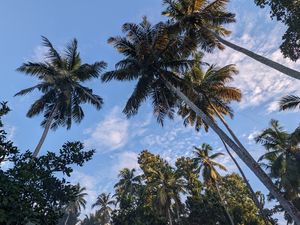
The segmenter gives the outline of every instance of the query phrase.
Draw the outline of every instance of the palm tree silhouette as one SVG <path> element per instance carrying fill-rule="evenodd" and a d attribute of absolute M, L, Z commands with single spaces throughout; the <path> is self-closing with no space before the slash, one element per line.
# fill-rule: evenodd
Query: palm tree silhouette
<path fill-rule="evenodd" d="M 67 127 L 67 130 L 71 128 L 72 122 L 80 123 L 84 117 L 84 113 L 81 107 L 82 104 L 87 103 L 91 104 L 99 110 L 103 103 L 102 98 L 93 93 L 92 89 L 89 88 L 82 85 L 83 82 L 88 81 L 94 78 L 98 78 L 102 69 L 106 68 L 106 63 L 102 62 L 96 62 L 93 64 L 82 63 L 80 55 L 77 50 L 77 40 L 73 39 L 66 47 L 64 54 L 59 54 L 55 49 L 51 43 L 46 37 L 42 37 L 44 46 L 47 47 L 48 51 L 44 62 L 31 62 L 25 63 L 16 70 L 35 77 L 39 79 L 40 83 L 32 87 L 22 90 L 16 94 L 16 96 L 25 95 L 37 89 L 42 93 L 42 96 L 34 102 L 27 113 L 27 117 L 31 118 L 44 112 L 44 119 L 40 125 L 45 128 L 42 136 L 33 153 L 33 157 L 37 156 L 46 137 L 50 128 L 54 130 L 61 126 Z"/>
<path fill-rule="evenodd" d="M 219 182 L 221 182 L 222 178 L 218 172 L 217 169 L 218 168 L 224 171 L 227 171 L 226 167 L 223 165 L 215 161 L 218 157 L 223 156 L 223 153 L 215 153 L 210 155 L 210 151 L 212 151 L 212 147 L 209 145 L 204 143 L 200 148 L 194 147 L 194 152 L 195 156 L 194 158 L 195 162 L 199 165 L 200 173 L 202 170 L 202 177 L 207 187 L 211 186 L 215 187 L 219 196 L 221 204 L 223 207 L 229 221 L 232 225 L 234 225 L 233 219 L 232 218 L 226 206 L 225 201 L 222 196 L 219 187 Z"/>
<path fill-rule="evenodd" d="M 110 220 L 110 215 L 112 211 L 112 210 L 111 206 L 115 204 L 115 201 L 111 199 L 111 198 L 110 194 L 103 193 L 98 196 L 96 201 L 92 206 L 92 208 L 98 207 L 100 208 L 96 211 L 96 215 L 103 223 L 103 225 L 105 225 L 109 224 Z"/>
<path fill-rule="evenodd" d="M 85 187 L 80 187 L 80 186 L 79 182 L 75 187 L 74 198 L 75 198 L 66 208 L 66 210 L 67 216 L 64 224 L 67 225 L 69 219 L 70 213 L 76 213 L 80 212 L 82 208 L 85 209 L 86 203 L 85 196 L 87 196 L 86 189 Z"/>
<path fill-rule="evenodd" d="M 208 52 L 212 52 L 214 48 L 217 48 L 223 50 L 225 45 L 252 58 L 257 61 L 293 78 L 300 79 L 300 72 L 287 67 L 255 53 L 228 41 L 222 38 L 222 36 L 228 36 L 231 32 L 224 27 L 224 25 L 235 22 L 235 15 L 227 11 L 226 7 L 229 0 L 214 0 L 210 1 L 196 0 L 165 0 L 162 2 L 167 6 L 165 10 L 162 14 L 171 18 L 171 30 L 180 32 L 184 32 L 189 40 L 190 44 L 196 48 L 198 46 L 202 49 Z"/>

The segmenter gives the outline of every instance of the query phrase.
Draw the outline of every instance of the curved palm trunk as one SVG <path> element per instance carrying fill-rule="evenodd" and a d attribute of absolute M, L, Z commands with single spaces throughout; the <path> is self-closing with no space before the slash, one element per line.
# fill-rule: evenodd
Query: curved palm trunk
<path fill-rule="evenodd" d="M 287 67 L 281 64 L 262 56 L 255 53 L 251 51 L 232 43 L 224 39 L 218 35 L 214 33 L 215 37 L 223 44 L 233 49 L 246 55 L 255 60 L 272 68 L 280 72 L 296 79 L 299 79 L 300 81 L 300 72 L 293 69 Z"/>
<path fill-rule="evenodd" d="M 226 133 L 201 110 L 186 96 L 182 93 L 180 89 L 175 87 L 163 77 L 162 77 L 165 81 L 168 88 L 190 107 L 196 114 L 196 115 L 200 117 L 211 127 L 228 146 L 235 151 L 235 152 L 243 161 L 254 173 L 270 192 L 279 202 L 281 205 L 293 219 L 295 223 L 300 225 L 300 213 L 294 205 L 284 198 L 268 176 L 251 156 L 244 148 L 240 148 Z"/>
<path fill-rule="evenodd" d="M 221 194 L 217 183 L 215 185 L 219 198 L 220 198 L 220 202 L 224 210 L 231 225 L 235 225 L 231 216 L 225 204 L 224 199 L 223 199 Z"/>
<path fill-rule="evenodd" d="M 51 114 L 51 115 L 46 124 L 42 135 L 33 153 L 33 158 L 36 158 L 45 140 L 50 128 L 55 115 L 58 109 L 56 105 L 54 109 Z"/>
<path fill-rule="evenodd" d="M 249 182 L 240 166 L 237 161 L 233 156 L 228 148 L 226 144 L 223 140 L 221 140 L 223 143 L 226 150 L 230 157 L 233 161 L 238 169 L 240 173 L 243 178 L 246 185 L 250 191 L 251 196 L 253 201 L 259 210 L 260 214 L 262 217 L 266 225 L 267 225 L 271 224 L 268 219 L 264 212 L 263 207 L 260 203 L 252 187 Z"/>

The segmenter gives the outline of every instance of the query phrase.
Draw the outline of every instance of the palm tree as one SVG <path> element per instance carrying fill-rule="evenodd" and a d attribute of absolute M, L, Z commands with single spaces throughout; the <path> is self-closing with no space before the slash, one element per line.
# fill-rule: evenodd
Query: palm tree
<path fill-rule="evenodd" d="M 232 225 L 234 225 L 234 224 L 233 220 L 227 208 L 224 200 L 222 196 L 221 195 L 219 188 L 219 182 L 221 181 L 221 177 L 217 170 L 217 168 L 218 168 L 224 171 L 227 171 L 226 167 L 223 165 L 215 161 L 213 161 L 219 157 L 225 155 L 222 153 L 215 153 L 211 155 L 210 156 L 210 151 L 212 151 L 212 147 L 209 145 L 204 143 L 200 148 L 194 147 L 195 158 L 194 159 L 195 161 L 199 166 L 200 173 L 202 169 L 202 177 L 207 187 L 212 186 L 214 186 L 216 189 L 220 199 L 220 201 L 229 220 Z"/>
<path fill-rule="evenodd" d="M 187 37 L 194 47 L 198 46 L 207 52 L 211 52 L 215 48 L 223 50 L 225 45 L 252 58 L 253 59 L 272 68 L 293 78 L 300 79 L 300 72 L 287 67 L 255 53 L 228 41 L 222 38 L 222 36 L 228 36 L 231 32 L 224 27 L 224 25 L 235 22 L 235 14 L 229 12 L 225 9 L 229 0 L 214 0 L 210 1 L 196 0 L 165 0 L 163 1 L 167 8 L 162 14 L 170 17 L 172 22 L 171 29 L 180 32 L 184 32 L 187 36 Z"/>
<path fill-rule="evenodd" d="M 259 210 L 259 212 L 264 221 L 266 225 L 270 224 L 270 220 L 268 216 L 267 216 L 263 207 L 265 206 L 259 201 L 257 194 L 253 189 L 246 176 L 244 172 L 239 164 L 228 148 L 226 144 L 223 140 L 221 140 L 224 146 L 226 151 L 236 166 L 240 173 L 246 185 L 250 192 L 251 197 L 256 206 Z"/>
<path fill-rule="evenodd" d="M 234 101 L 239 102 L 242 96 L 241 91 L 237 88 L 228 85 L 228 83 L 233 80 L 233 76 L 238 73 L 238 72 L 234 65 L 230 65 L 220 68 L 214 65 L 208 65 L 208 69 L 204 72 L 201 65 L 203 64 L 201 61 L 202 55 L 196 53 L 195 62 L 191 69 L 186 71 L 184 74 L 184 78 L 188 85 L 192 87 L 188 90 L 187 95 L 202 111 L 214 121 L 215 116 L 221 119 L 225 116 L 233 117 L 233 111 L 229 104 Z M 204 126 L 207 132 L 209 126 L 205 123 L 201 117 L 197 116 L 195 112 L 184 102 L 183 102 L 178 112 L 184 120 L 184 124 L 187 125 L 195 126 L 196 131 L 199 131 L 202 126 Z M 222 120 L 223 124 L 227 121 Z"/>
<path fill-rule="evenodd" d="M 255 138 L 256 142 L 261 143 L 265 148 L 268 151 L 260 157 L 258 161 L 264 161 L 267 163 L 262 163 L 270 172 L 270 176 L 278 181 L 277 183 L 280 189 L 282 189 L 285 193 L 286 198 L 293 200 L 299 196 L 300 178 L 299 176 L 300 172 L 299 159 L 300 161 L 300 150 L 299 146 L 300 140 L 300 128 L 298 127 L 294 132 L 290 133 L 286 132 L 280 125 L 277 120 L 271 120 L 270 127 L 264 130 Z"/>
<path fill-rule="evenodd" d="M 73 214 L 80 212 L 82 208 L 85 209 L 86 203 L 85 196 L 87 196 L 86 189 L 85 187 L 80 187 L 80 186 L 79 182 L 76 186 L 75 184 L 74 196 L 74 200 L 66 207 L 66 211 L 67 215 L 66 219 L 64 223 L 66 225 L 68 224 L 69 217 L 71 213 L 75 213 Z"/>
<path fill-rule="evenodd" d="M 135 176 L 135 169 L 131 169 L 125 168 L 120 171 L 119 176 L 118 174 L 119 179 L 118 183 L 116 183 L 114 187 L 116 190 L 117 201 L 121 203 L 119 204 L 122 204 L 122 199 L 126 198 L 129 196 L 131 196 L 137 192 L 139 187 L 140 187 L 140 178 L 139 176 Z"/>
<path fill-rule="evenodd" d="M 133 80 L 137 80 L 136 86 L 123 111 L 129 118 L 137 113 L 139 108 L 143 102 L 150 98 L 152 99 L 153 110 L 158 122 L 163 124 L 163 120 L 166 116 L 173 118 L 174 112 L 182 102 L 186 103 L 205 123 L 221 137 L 224 141 L 246 164 L 269 190 L 272 194 L 297 222 L 300 223 L 299 211 L 288 201 L 284 198 L 268 176 L 261 168 L 248 152 L 245 148 L 240 147 L 208 116 L 192 101 L 187 96 L 187 91 L 192 88 L 184 80 L 182 73 L 193 65 L 195 61 L 187 59 L 191 53 L 188 47 L 186 39 L 181 36 L 175 35 L 169 32 L 168 25 L 162 23 L 152 26 L 145 17 L 143 22 L 139 24 L 128 23 L 123 25 L 123 30 L 127 35 L 124 37 L 113 37 L 108 40 L 125 58 L 119 61 L 116 65 L 116 69 L 103 74 L 102 79 L 105 82 L 115 79 L 120 81 Z"/>
<path fill-rule="evenodd" d="M 111 199 L 110 192 L 109 194 L 103 193 L 98 196 L 96 201 L 92 206 L 92 208 L 99 207 L 99 210 L 96 211 L 96 214 L 98 218 L 102 221 L 103 225 L 109 225 L 110 223 L 110 215 L 112 211 L 112 210 L 111 206 L 115 204 L 115 201 Z"/>
<path fill-rule="evenodd" d="M 151 194 L 153 197 L 153 208 L 158 207 L 164 214 L 168 219 L 169 225 L 173 224 L 172 212 L 173 204 L 174 202 L 174 208 L 176 209 L 177 219 L 180 220 L 180 210 L 181 206 L 180 195 L 181 193 L 185 193 L 184 186 L 185 188 L 185 183 L 183 179 L 177 176 L 173 169 L 167 165 L 163 167 L 151 168 L 150 170 L 151 174 L 151 178 L 147 184 Z"/>
<path fill-rule="evenodd" d="M 241 91 L 237 88 L 227 85 L 227 83 L 233 80 L 233 75 L 237 74 L 237 71 L 234 65 L 228 65 L 222 68 L 218 68 L 212 64 L 205 73 L 201 66 L 201 55 L 196 55 L 196 61 L 193 67 L 185 73 L 185 78 L 193 87 L 188 95 L 196 104 L 207 115 L 213 120 L 215 116 L 218 117 L 225 127 L 230 133 L 239 147 L 244 148 L 223 117 L 227 115 L 233 118 L 233 111 L 229 104 L 233 101 L 239 102 L 242 96 Z M 185 104 L 180 107 L 179 113 L 184 119 L 184 125 L 190 124 L 191 126 L 195 126 L 196 131 L 199 131 L 203 125 L 207 132 L 208 127 L 201 118 L 196 116 L 195 112 L 189 108 L 186 104 Z M 221 139 L 227 152 L 237 167 L 245 182 L 250 191 L 253 200 L 260 211 L 261 214 L 266 222 L 267 218 L 264 214 L 262 207 L 257 198 L 255 193 L 240 166 L 231 153 L 225 142 Z"/>
<path fill-rule="evenodd" d="M 65 50 L 64 54 L 59 54 L 48 39 L 42 36 L 44 46 L 47 47 L 48 51 L 44 62 L 31 62 L 25 63 L 16 70 L 35 77 L 39 79 L 40 83 L 32 87 L 22 90 L 15 95 L 25 95 L 37 89 L 42 92 L 42 96 L 34 102 L 27 113 L 27 117 L 30 118 L 44 112 L 44 119 L 40 125 L 44 127 L 44 131 L 40 140 L 33 153 L 33 157 L 37 156 L 50 128 L 54 130 L 60 126 L 64 126 L 70 129 L 73 121 L 79 124 L 84 117 L 84 113 L 81 104 L 88 103 L 94 106 L 99 110 L 103 103 L 102 98 L 97 95 L 95 95 L 91 89 L 82 85 L 83 82 L 88 81 L 94 78 L 98 78 L 102 69 L 106 67 L 106 63 L 102 62 L 96 62 L 92 64 L 81 63 L 80 55 L 77 50 L 77 40 L 75 39 L 68 44 Z"/>
<path fill-rule="evenodd" d="M 280 101 L 279 102 L 280 110 L 289 110 L 297 108 L 300 108 L 300 97 L 295 95 L 289 95 L 282 97 Z"/>

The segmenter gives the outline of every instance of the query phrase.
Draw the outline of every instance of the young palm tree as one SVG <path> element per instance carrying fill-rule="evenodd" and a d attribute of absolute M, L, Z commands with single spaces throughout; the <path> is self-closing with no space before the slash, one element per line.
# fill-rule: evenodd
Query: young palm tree
<path fill-rule="evenodd" d="M 239 46 L 232 43 L 222 38 L 221 36 L 228 36 L 231 32 L 222 25 L 235 22 L 235 14 L 226 11 L 226 7 L 229 0 L 214 0 L 210 1 L 196 0 L 164 0 L 164 4 L 168 7 L 162 14 L 171 18 L 172 22 L 171 29 L 186 33 L 188 39 L 192 42 L 196 41 L 193 46 L 199 45 L 203 50 L 210 52 L 216 47 L 223 50 L 225 45 L 250 57 L 255 60 L 272 68 L 280 72 L 297 79 L 300 79 L 300 72 L 287 67 Z"/>
<path fill-rule="evenodd" d="M 219 126 L 187 97 L 188 91 L 192 88 L 184 79 L 182 73 L 193 65 L 194 61 L 187 59 L 191 52 L 187 47 L 187 40 L 181 36 L 175 35 L 169 32 L 168 25 L 162 23 L 152 26 L 145 18 L 141 24 L 134 24 L 128 23 L 123 25 L 123 30 L 126 34 L 126 37 L 114 37 L 109 39 L 109 43 L 113 44 L 118 51 L 126 57 L 117 63 L 115 70 L 107 72 L 101 78 L 105 82 L 115 79 L 120 81 L 133 80 L 137 80 L 136 86 L 123 111 L 129 117 L 135 115 L 143 102 L 150 98 L 152 99 L 153 111 L 159 122 L 163 124 L 163 119 L 167 116 L 172 118 L 176 109 L 184 102 L 213 130 L 220 136 L 229 147 L 233 149 L 236 153 L 257 176 L 265 186 L 269 189 L 272 194 L 298 223 L 300 223 L 300 215 L 296 208 L 288 201 L 283 197 L 272 181 L 245 149 L 238 146 Z"/>
<path fill-rule="evenodd" d="M 282 97 L 279 103 L 280 109 L 281 110 L 291 110 L 296 108 L 300 108 L 300 97 L 295 95 L 289 95 Z"/>
<path fill-rule="evenodd" d="M 111 198 L 110 194 L 103 193 L 98 196 L 96 201 L 92 206 L 92 208 L 97 207 L 99 207 L 99 210 L 96 211 L 96 216 L 101 220 L 104 225 L 106 225 L 110 224 L 110 217 L 112 210 L 111 206 L 115 204 L 115 201 L 111 199 Z"/>
<path fill-rule="evenodd" d="M 103 62 L 96 62 L 92 64 L 81 63 L 80 55 L 77 50 L 77 40 L 75 39 L 67 45 L 64 54 L 60 54 L 56 51 L 51 43 L 47 38 L 43 37 L 43 45 L 48 48 L 48 51 L 44 62 L 31 62 L 25 63 L 16 70 L 35 77 L 39 79 L 40 83 L 32 87 L 22 90 L 15 95 L 25 95 L 37 89 L 42 93 L 42 96 L 34 102 L 27 113 L 28 118 L 44 113 L 44 119 L 40 125 L 44 127 L 44 131 L 40 140 L 33 153 L 33 157 L 37 156 L 50 128 L 54 130 L 60 126 L 64 126 L 70 129 L 73 121 L 79 124 L 85 115 L 81 107 L 81 104 L 88 103 L 94 106 L 99 110 L 103 103 L 102 98 L 97 95 L 95 95 L 91 89 L 82 85 L 83 82 L 88 81 L 94 78 L 98 78 L 102 69 L 104 69 L 107 65 Z"/>
<path fill-rule="evenodd" d="M 66 225 L 68 224 L 68 221 L 71 213 L 75 213 L 73 214 L 80 212 L 82 208 L 85 209 L 86 203 L 85 196 L 87 196 L 86 189 L 85 187 L 80 187 L 80 186 L 79 182 L 75 187 L 74 197 L 74 201 L 73 201 L 66 207 L 66 211 L 67 215 L 66 219 L 64 223 Z"/>
<path fill-rule="evenodd" d="M 173 221 L 172 214 L 177 214 L 177 218 L 179 221 L 181 204 L 180 198 L 180 194 L 185 193 L 184 186 L 185 188 L 185 183 L 183 179 L 176 176 L 176 174 L 171 167 L 166 166 L 163 167 L 151 168 L 151 177 L 150 182 L 147 183 L 148 187 L 153 198 L 153 208 L 158 207 L 164 214 L 168 219 L 169 225 L 173 225 Z M 173 213 L 172 210 L 174 208 L 176 209 L 176 213 Z"/>
<path fill-rule="evenodd" d="M 300 150 L 299 146 L 300 140 L 300 128 L 297 128 L 294 132 L 290 133 L 286 132 L 279 124 L 278 120 L 271 120 L 270 124 L 270 128 L 264 130 L 255 138 L 256 142 L 261 143 L 265 148 L 268 151 L 260 157 L 258 161 L 265 161 L 267 162 L 262 164 L 270 171 L 270 176 L 278 181 L 278 185 L 285 193 L 286 198 L 292 200 L 298 197 L 300 193 L 299 189 L 300 185 L 300 167 L 299 163 L 300 157 Z"/>
<path fill-rule="evenodd" d="M 117 201 L 121 203 L 119 204 L 123 204 L 121 200 L 125 198 L 124 197 L 130 196 L 137 192 L 139 187 L 140 187 L 140 178 L 139 176 L 135 176 L 135 169 L 131 169 L 125 168 L 120 171 L 119 176 L 118 174 L 119 179 L 118 183 L 116 183 L 114 187 L 116 190 Z"/>
<path fill-rule="evenodd" d="M 210 156 L 210 151 L 212 151 L 212 147 L 209 145 L 204 143 L 200 148 L 194 147 L 195 158 L 194 159 L 195 161 L 199 166 L 200 173 L 202 169 L 202 176 L 203 180 L 207 187 L 214 186 L 216 189 L 220 199 L 221 205 L 222 205 L 231 224 L 234 225 L 233 219 L 232 218 L 227 208 L 224 200 L 220 192 L 219 187 L 219 183 L 222 179 L 220 175 L 217 170 L 217 168 L 218 168 L 224 171 L 227 171 L 226 167 L 223 165 L 215 161 L 214 160 L 219 157 L 225 155 L 222 153 L 215 153 L 211 155 Z"/>

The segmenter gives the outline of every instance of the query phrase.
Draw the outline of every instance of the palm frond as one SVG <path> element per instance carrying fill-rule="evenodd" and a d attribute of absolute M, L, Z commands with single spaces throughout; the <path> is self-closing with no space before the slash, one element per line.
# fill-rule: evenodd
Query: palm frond
<path fill-rule="evenodd" d="M 78 52 L 77 51 L 77 44 L 78 44 L 76 39 L 73 39 L 67 46 L 65 50 L 66 57 L 67 63 L 67 69 L 71 71 L 72 70 L 79 66 L 80 66 L 81 62 L 80 56 Z"/>
<path fill-rule="evenodd" d="M 297 107 L 300 108 L 300 97 L 295 95 L 288 95 L 284 97 L 279 101 L 279 106 L 281 111 L 284 110 L 289 110 L 297 108 Z"/>
<path fill-rule="evenodd" d="M 52 44 L 46 37 L 42 36 L 43 45 L 48 48 L 48 51 L 46 55 L 47 59 L 49 59 L 53 65 L 57 66 L 59 68 L 63 67 L 62 66 L 62 59 L 60 55 L 53 46 Z"/>

